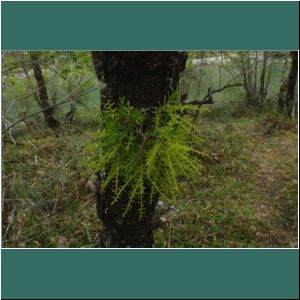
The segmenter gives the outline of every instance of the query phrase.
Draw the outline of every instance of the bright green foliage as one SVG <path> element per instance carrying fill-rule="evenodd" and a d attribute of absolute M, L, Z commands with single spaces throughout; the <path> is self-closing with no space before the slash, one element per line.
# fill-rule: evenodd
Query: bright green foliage
<path fill-rule="evenodd" d="M 114 189 L 114 196 L 112 204 L 116 203 L 125 191 L 129 194 L 128 203 L 124 212 L 125 216 L 135 201 L 139 201 L 139 214 L 142 218 L 144 193 L 150 190 L 149 201 L 153 201 L 153 196 L 158 194 L 162 198 L 167 200 L 174 199 L 179 189 L 178 181 L 181 177 L 191 181 L 199 174 L 201 167 L 199 157 L 203 154 L 194 148 L 197 144 L 199 149 L 199 129 L 188 117 L 183 116 L 183 112 L 195 108 L 190 105 L 180 105 L 172 101 L 158 108 L 154 109 L 152 113 L 142 109 L 134 108 L 123 100 L 115 107 L 109 104 L 103 115 L 103 126 L 96 134 L 93 141 L 87 147 L 89 153 L 86 165 L 88 169 L 94 173 L 105 172 L 105 178 L 100 188 L 104 190 L 113 183 Z"/>

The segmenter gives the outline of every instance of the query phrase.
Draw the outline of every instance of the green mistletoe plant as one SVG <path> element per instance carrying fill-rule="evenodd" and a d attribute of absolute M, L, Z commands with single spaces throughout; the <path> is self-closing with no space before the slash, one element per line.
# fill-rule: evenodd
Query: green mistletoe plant
<path fill-rule="evenodd" d="M 144 205 L 143 200 L 146 186 L 150 187 L 149 201 L 153 201 L 153 196 L 158 194 L 163 199 L 168 201 L 174 199 L 178 193 L 180 179 L 185 179 L 191 182 L 199 175 L 202 167 L 200 157 L 204 154 L 196 149 L 200 142 L 199 129 L 184 113 L 185 111 L 199 109 L 191 105 L 183 105 L 171 99 L 161 107 L 155 108 L 150 112 L 144 109 L 133 107 L 123 99 L 115 106 L 108 104 L 102 116 L 102 126 L 94 136 L 92 141 L 86 145 L 88 155 L 85 164 L 88 170 L 94 174 L 105 173 L 104 178 L 100 185 L 101 192 L 112 186 L 114 195 L 111 205 L 114 205 L 125 191 L 129 192 L 129 198 L 123 216 L 130 210 L 134 202 L 138 200 L 139 215 L 142 219 Z"/>

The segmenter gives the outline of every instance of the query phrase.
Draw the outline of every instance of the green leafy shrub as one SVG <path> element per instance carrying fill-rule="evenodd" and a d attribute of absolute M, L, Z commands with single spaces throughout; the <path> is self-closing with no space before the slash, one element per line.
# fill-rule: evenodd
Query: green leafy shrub
<path fill-rule="evenodd" d="M 139 201 L 139 213 L 141 218 L 143 214 L 143 197 L 147 185 L 150 189 L 149 201 L 153 201 L 153 196 L 158 194 L 162 198 L 167 200 L 174 199 L 179 189 L 178 181 L 181 177 L 190 180 L 194 180 L 201 170 L 201 165 L 199 158 L 203 153 L 195 148 L 199 143 L 198 127 L 189 119 L 182 114 L 186 109 L 198 109 L 188 105 L 177 104 L 172 101 L 150 111 L 133 107 L 123 99 L 116 107 L 108 105 L 102 117 L 102 127 L 95 135 L 93 140 L 87 145 L 88 157 L 85 164 L 89 171 L 93 173 L 105 173 L 104 179 L 101 184 L 101 191 L 105 190 L 112 183 L 114 187 L 114 196 L 112 204 L 116 203 L 124 191 L 129 191 L 128 204 L 124 211 L 124 217 L 135 201 Z"/>

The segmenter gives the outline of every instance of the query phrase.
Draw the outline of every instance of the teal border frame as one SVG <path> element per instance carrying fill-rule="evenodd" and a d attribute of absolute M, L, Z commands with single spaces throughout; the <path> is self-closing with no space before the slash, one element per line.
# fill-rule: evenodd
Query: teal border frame
<path fill-rule="evenodd" d="M 7 250 L 2 249 L 2 288 L 3 298 L 18 299 L 29 298 L 33 299 L 42 298 L 55 299 L 59 298 L 70 299 L 198 299 L 240 299 L 296 299 L 299 293 L 298 284 L 299 275 L 298 270 L 299 262 L 298 250 L 204 250 L 183 249 L 163 250 L 138 250 L 132 249 L 114 250 L 110 249 L 22 250 L 15 249 Z"/>
<path fill-rule="evenodd" d="M 154 299 L 158 298 L 171 299 L 217 299 L 231 298 L 296 299 L 299 295 L 299 249 L 139 249 L 1 249 L 2 299 L 50 299 L 57 298 L 72 299 L 131 298 Z M 79 2 L 31 2 L 1 2 L 2 50 L 258 50 L 299 50 L 299 2 L 282 1 L 278 2 L 92 2 L 85 1 Z"/>
<path fill-rule="evenodd" d="M 281 1 L 275 2 L 227 1 L 229 2 L 213 1 L 194 2 L 188 1 L 168 2 L 164 1 L 158 2 L 141 1 L 133 2 L 96 2 L 86 1 L 70 2 L 62 1 L 56 2 L 44 1 L 4 2 L 2 4 L 2 50 L 201 50 L 297 50 L 299 46 L 299 23 L 298 2 Z"/>

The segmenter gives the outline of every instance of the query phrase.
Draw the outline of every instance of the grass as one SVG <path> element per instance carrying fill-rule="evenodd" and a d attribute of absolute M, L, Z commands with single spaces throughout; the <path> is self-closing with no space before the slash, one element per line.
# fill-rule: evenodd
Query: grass
<path fill-rule="evenodd" d="M 208 154 L 203 161 L 204 171 L 197 181 L 197 185 L 192 190 L 187 181 L 181 183 L 181 194 L 173 204 L 179 209 L 179 213 L 155 232 L 155 247 L 297 247 L 297 189 L 298 185 L 297 170 L 297 134 L 295 122 L 290 122 L 276 116 L 263 115 L 223 114 L 220 107 L 217 112 L 206 113 L 201 116 L 200 122 L 203 141 L 202 149 Z M 51 132 L 45 129 L 30 133 L 26 141 L 21 135 L 16 140 L 19 144 L 4 143 L 3 152 L 3 193 L 4 197 L 3 228 L 3 247 L 94 247 L 101 225 L 96 216 L 95 199 L 94 194 L 87 186 L 88 176 L 80 164 L 85 155 L 83 146 L 99 125 L 99 117 L 92 113 L 87 112 L 83 115 L 80 110 L 74 124 L 58 132 Z"/>
<path fill-rule="evenodd" d="M 272 132 L 265 135 L 257 134 L 265 131 L 265 116 L 260 116 L 253 119 L 246 117 L 232 118 L 222 123 L 215 119 L 203 118 L 203 134 L 208 137 L 207 150 L 210 158 L 206 163 L 206 170 L 199 182 L 197 194 L 189 195 L 187 191 L 183 191 L 182 197 L 175 204 L 181 211 L 177 218 L 173 220 L 157 233 L 157 247 L 164 247 L 297 247 L 297 229 L 298 219 L 297 188 L 298 184 L 297 173 L 297 137 L 295 127 L 297 123 L 279 119 L 279 122 L 290 124 L 287 126 L 281 126 L 285 129 L 276 129 Z"/>
<path fill-rule="evenodd" d="M 95 214 L 95 202 L 94 197 L 86 186 L 87 179 L 80 165 L 83 154 L 83 143 L 88 137 L 88 133 L 83 137 L 74 130 L 56 135 L 50 132 L 45 132 L 43 136 L 36 137 L 33 135 L 30 139 L 34 147 L 28 143 L 21 146 L 6 145 L 3 152 L 3 162 L 4 211 L 4 215 L 7 211 L 7 221 L 10 226 L 4 238 L 6 247 L 93 247 L 100 226 Z"/>

